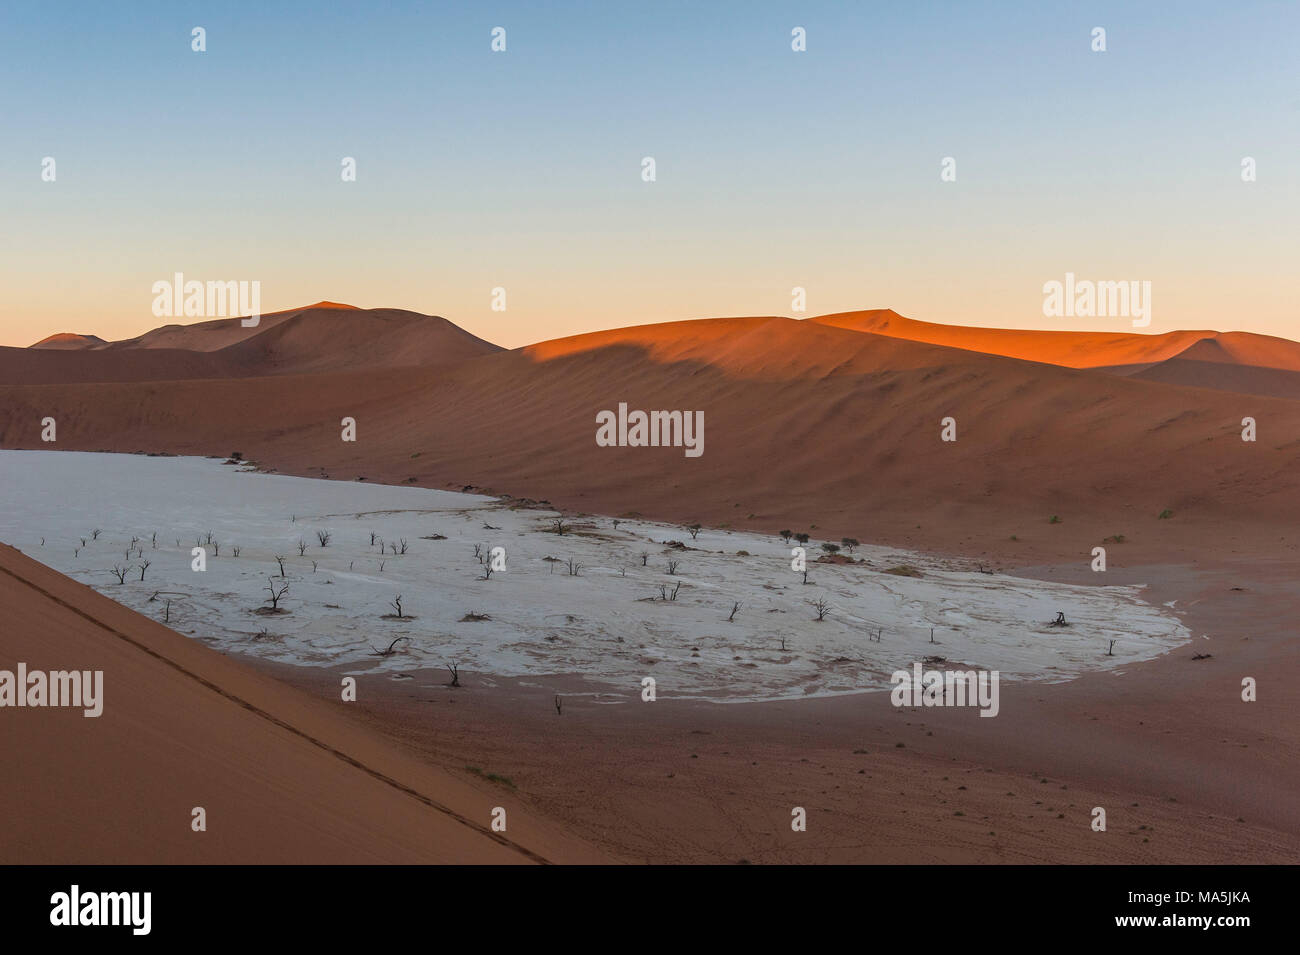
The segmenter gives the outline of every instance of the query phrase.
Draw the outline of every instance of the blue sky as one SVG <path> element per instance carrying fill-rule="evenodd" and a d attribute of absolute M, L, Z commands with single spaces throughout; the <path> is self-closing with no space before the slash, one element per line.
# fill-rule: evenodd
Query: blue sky
<path fill-rule="evenodd" d="M 1300 5 L 1293 3 L 263 3 L 7 3 L 0 10 L 0 344 L 23 345 L 60 329 L 123 337 L 160 323 L 149 312 L 151 283 L 181 270 L 190 278 L 260 280 L 265 311 L 322 299 L 432 311 L 507 346 L 602 327 L 723 314 L 791 314 L 791 287 L 806 287 L 809 313 L 888 306 L 921 320 L 975 324 L 1129 330 L 1125 319 L 1044 319 L 1041 286 L 1071 270 L 1082 277 L 1151 280 L 1155 333 L 1177 327 L 1241 328 L 1298 338 L 1300 206 L 1295 162 L 1300 154 Z M 357 158 L 357 182 L 340 181 L 341 157 Z M 939 181 L 942 157 L 956 157 L 957 182 Z M 1241 182 L 1241 157 L 1258 161 L 1258 182 Z M 1108 52 L 1091 52 L 1090 30 L 1106 28 Z M 657 182 L 641 181 L 641 157 L 656 157 Z M 507 29 L 507 52 L 490 51 L 491 29 Z M 207 29 L 207 52 L 190 50 L 192 27 Z M 790 50 L 792 27 L 807 29 L 807 52 Z M 507 312 L 490 311 L 495 286 L 508 289 Z M 40 181 L 42 157 L 56 158 L 57 181 Z"/>

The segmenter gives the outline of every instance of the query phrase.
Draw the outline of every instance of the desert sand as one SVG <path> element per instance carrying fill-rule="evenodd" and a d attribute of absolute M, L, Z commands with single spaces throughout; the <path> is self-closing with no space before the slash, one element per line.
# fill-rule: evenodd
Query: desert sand
<path fill-rule="evenodd" d="M 1110 538 L 1107 585 L 1148 585 L 1152 603 L 1177 608 L 1193 642 L 1156 658 L 1056 685 L 1028 683 L 1006 689 L 1002 714 L 987 721 L 968 711 L 893 709 L 884 694 L 725 705 L 686 700 L 609 707 L 583 697 L 580 672 L 507 680 L 469 671 L 455 690 L 432 672 L 379 680 L 355 707 L 334 707 L 340 670 L 219 656 L 47 570 L 21 565 L 121 621 L 115 629 L 173 641 L 205 660 L 273 696 L 265 705 L 338 710 L 338 731 L 427 777 L 420 791 L 452 794 L 444 804 L 472 818 L 477 767 L 507 776 L 553 842 L 532 850 L 554 862 L 601 856 L 628 861 L 1292 862 L 1300 845 L 1296 803 L 1298 726 L 1293 527 L 1300 508 L 1300 407 L 1288 391 L 1298 345 L 1234 333 L 1184 332 L 1155 336 L 929 328 L 879 311 L 803 321 L 774 317 L 716 319 L 616 329 L 503 352 L 435 318 L 334 308 L 307 309 L 242 335 L 223 325 L 206 351 L 176 330 L 139 344 L 6 350 L 0 357 L 0 449 L 39 449 L 42 418 L 58 421 L 57 449 L 226 456 L 236 449 L 264 471 L 511 496 L 566 512 L 771 535 L 781 527 L 986 564 L 997 573 L 1091 586 L 1090 550 Z M 691 460 L 674 448 L 597 448 L 594 414 L 623 401 L 640 408 L 703 408 L 708 422 L 706 454 Z M 189 859 L 187 806 L 174 833 L 131 816 L 128 798 L 107 808 L 121 829 L 89 821 L 83 838 L 120 862 L 124 832 L 158 833 L 134 860 Z M 5 632 L 17 651 L 92 644 L 75 620 L 54 629 L 45 599 L 12 583 L 5 599 L 26 624 Z M 290 828 L 273 841 L 242 842 L 225 858 L 316 860 Z M 69 775 L 95 756 L 74 729 L 35 757 Z M 173 778 L 199 771 L 182 733 L 170 727 L 154 745 L 176 751 Z M 278 772 L 245 788 L 253 805 L 293 779 Z M 469 831 L 463 850 L 477 859 L 504 847 Z M 1112 812 L 1106 837 L 1089 831 L 1087 813 L 1098 804 Z M 790 833 L 790 806 L 810 808 L 809 832 Z M 1259 703 L 1239 700 L 1244 675 L 1260 680 Z M 160 712 L 181 714 L 194 690 L 181 688 Z M 86 797 L 65 791 L 62 812 L 86 811 Z M 358 441 L 340 442 L 342 417 L 356 418 Z M 940 442 L 941 419 L 956 418 L 958 441 Z M 253 758 L 237 741 L 223 758 L 238 766 Z M 361 858 L 360 844 L 341 838 L 340 857 Z M 1244 417 L 1256 419 L 1258 441 L 1241 440 Z M 54 857 L 91 861 L 66 842 Z M 368 857 L 407 858 L 392 844 Z M 562 716 L 551 705 L 556 692 L 570 694 Z"/>

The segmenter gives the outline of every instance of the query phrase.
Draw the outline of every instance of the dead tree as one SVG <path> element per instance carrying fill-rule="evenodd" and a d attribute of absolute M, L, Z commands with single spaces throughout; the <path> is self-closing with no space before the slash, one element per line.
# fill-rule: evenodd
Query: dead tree
<path fill-rule="evenodd" d="M 452 677 L 450 686 L 455 687 L 460 687 L 459 678 L 458 664 L 451 663 L 446 665 L 450 672 Z"/>
<path fill-rule="evenodd" d="M 733 602 L 733 607 L 729 615 L 728 620 L 730 622 L 734 621 L 734 617 L 740 608 L 740 604 L 737 602 Z"/>
<path fill-rule="evenodd" d="M 274 578 L 268 578 L 269 585 L 267 589 L 270 596 L 270 601 L 272 610 L 278 609 L 278 603 L 287 593 L 289 589 L 289 585 L 287 582 L 277 588 L 274 582 Z"/>
<path fill-rule="evenodd" d="M 129 568 L 118 565 L 113 565 L 112 574 L 117 577 L 119 584 L 124 584 L 124 580 Z"/>
<path fill-rule="evenodd" d="M 676 575 L 679 565 L 679 561 L 671 558 L 667 563 L 667 573 L 670 575 Z"/>
<path fill-rule="evenodd" d="M 823 621 L 831 608 L 829 604 L 824 597 L 819 597 L 817 600 L 810 602 L 816 613 L 816 621 Z"/>
<path fill-rule="evenodd" d="M 396 642 L 410 639 L 404 636 L 398 636 L 390 644 L 388 648 L 381 650 L 372 646 L 372 655 L 383 657 L 394 655 Z"/>
<path fill-rule="evenodd" d="M 562 715 L 562 699 L 560 695 L 556 694 L 554 700 L 554 704 L 558 715 Z"/>
<path fill-rule="evenodd" d="M 322 548 L 328 547 L 333 535 L 328 531 L 317 531 L 316 535 Z"/>
<path fill-rule="evenodd" d="M 307 547 L 306 543 L 301 537 L 297 545 L 297 546 L 300 557 L 305 555 L 305 551 Z"/>
<path fill-rule="evenodd" d="M 276 555 L 275 559 L 279 565 L 280 572 L 280 576 L 283 578 L 285 575 L 284 565 L 285 557 Z"/>
<path fill-rule="evenodd" d="M 697 522 L 686 527 L 692 539 L 693 540 L 697 539 L 698 534 L 703 527 Z"/>
<path fill-rule="evenodd" d="M 559 517 L 553 519 L 553 524 L 551 529 L 556 533 L 561 536 L 570 529 L 570 526 L 563 523 L 563 519 Z"/>
<path fill-rule="evenodd" d="M 151 565 L 151 561 L 147 560 L 143 560 L 139 566 L 140 574 L 140 579 L 142 582 L 145 578 L 145 572 L 147 568 Z"/>
<path fill-rule="evenodd" d="M 402 596 L 400 594 L 389 604 L 395 609 L 397 619 L 404 619 L 404 615 L 402 607 Z"/>

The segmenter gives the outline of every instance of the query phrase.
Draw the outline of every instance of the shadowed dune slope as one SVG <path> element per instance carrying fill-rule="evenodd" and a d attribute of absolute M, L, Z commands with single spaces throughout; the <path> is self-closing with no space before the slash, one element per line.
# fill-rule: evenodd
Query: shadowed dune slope
<path fill-rule="evenodd" d="M 1300 371 L 1257 364 L 1263 360 L 1278 360 L 1258 353 L 1257 343 L 1252 341 L 1243 342 L 1232 335 L 1223 335 L 1218 337 L 1201 339 L 1173 357 L 1158 363 L 1107 368 L 1103 370 L 1144 380 L 1234 392 L 1245 395 L 1260 395 L 1300 400 Z"/>
<path fill-rule="evenodd" d="M 0 788 L 0 861 L 9 863 L 105 864 L 242 863 L 512 863 L 599 861 L 589 845 L 535 815 L 510 794 L 464 782 L 405 753 L 342 715 L 340 697 L 317 698 L 252 671 L 4 546 L 0 546 L 0 601 L 7 623 L 0 631 L 0 667 L 13 672 L 20 660 L 32 670 L 103 670 L 103 713 L 95 719 L 69 708 L 6 708 L 0 715 L 0 750 L 6 758 L 6 785 Z M 507 809 L 508 836 L 490 831 L 492 807 Z M 206 810 L 206 832 L 191 830 L 193 807 Z"/>
<path fill-rule="evenodd" d="M 957 551 L 1084 559 L 1101 537 L 1123 533 L 1128 553 L 1177 553 L 1210 537 L 1220 546 L 1293 551 L 1277 525 L 1300 516 L 1300 404 L 1058 367 L 782 318 L 745 318 L 681 322 L 572 337 L 437 368 L 148 384 L 75 384 L 0 388 L 0 447 L 40 447 L 40 418 L 57 417 L 59 448 L 213 454 L 238 450 L 266 467 L 299 474 L 480 489 L 546 499 L 570 509 L 744 527 L 810 529 L 818 540 L 842 535 Z M 623 401 L 632 409 L 704 411 L 704 456 L 688 459 L 681 448 L 596 446 L 596 414 Z M 1241 441 L 1241 418 L 1249 414 L 1259 421 L 1259 442 Z M 341 417 L 357 418 L 358 442 L 340 441 Z M 958 441 L 940 441 L 941 420 L 956 419 Z"/>

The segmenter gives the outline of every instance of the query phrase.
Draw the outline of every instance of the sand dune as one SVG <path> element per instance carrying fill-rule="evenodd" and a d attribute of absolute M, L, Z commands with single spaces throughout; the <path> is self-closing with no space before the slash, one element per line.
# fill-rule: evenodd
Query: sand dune
<path fill-rule="evenodd" d="M 1226 335 L 1215 338 L 1201 339 L 1176 355 L 1158 363 L 1108 368 L 1103 370 L 1144 380 L 1193 387 L 1210 388 L 1247 395 L 1259 395 L 1300 400 L 1300 371 L 1283 366 L 1290 360 L 1285 351 L 1260 355 L 1256 342 L 1242 342 Z M 1262 361 L 1272 361 L 1275 365 L 1263 365 Z"/>
<path fill-rule="evenodd" d="M 601 857 L 582 842 L 535 818 L 507 789 L 468 783 L 411 757 L 340 715 L 341 702 L 336 692 L 314 698 L 252 671 L 59 575 L 7 546 L 0 546 L 0 600 L 8 619 L 0 637 L 0 667 L 11 670 L 22 660 L 32 670 L 103 670 L 103 715 L 87 719 L 79 708 L 6 708 L 0 727 L 8 770 L 0 794 L 0 811 L 7 822 L 0 837 L 0 859 L 7 863 L 358 863 L 595 861 Z M 495 834 L 489 827 L 493 806 L 506 807 L 507 832 Z M 206 810 L 207 831 L 191 831 L 192 809 Z M 369 688 L 361 677 L 357 697 L 363 701 Z"/>
<path fill-rule="evenodd" d="M 319 371 L 417 366 L 430 367 L 460 361 L 501 350 L 439 317 L 396 309 L 362 309 L 328 303 L 262 316 L 257 327 L 244 328 L 238 319 L 221 319 L 189 325 L 167 325 L 130 340 L 77 346 L 66 334 L 28 348 L 0 348 L 0 381 L 10 384 L 151 381 L 209 378 L 240 378 Z"/>
<path fill-rule="evenodd" d="M 962 724 L 956 715 L 864 711 L 839 699 L 729 706 L 725 719 L 690 708 L 605 707 L 557 724 L 547 686 L 471 696 L 431 728 L 425 694 L 382 692 L 374 710 L 351 711 L 452 767 L 486 758 L 506 764 L 549 813 L 622 857 L 705 861 L 1203 861 L 1284 859 L 1294 855 L 1292 696 L 1290 526 L 1300 515 L 1300 403 L 1246 392 L 1268 374 L 1291 375 L 1289 349 L 1257 336 L 1193 331 L 1150 336 L 948 330 L 934 342 L 892 313 L 865 320 L 718 319 L 611 330 L 504 352 L 426 316 L 307 308 L 240 338 L 227 326 L 192 333 L 217 348 L 188 347 L 184 329 L 155 335 L 143 346 L 11 349 L 0 355 L 0 447 L 226 455 L 236 449 L 266 469 L 304 475 L 524 495 L 576 512 L 774 532 L 780 528 L 971 557 L 1088 587 L 1091 548 L 1106 540 L 1115 581 L 1139 586 L 1153 576 L 1213 658 L 1169 657 L 1008 697 L 1007 717 Z M 485 800 L 506 798 L 436 769 L 336 712 L 334 672 L 292 670 L 309 695 L 294 693 L 7 550 L 0 549 L 0 598 L 15 623 L 0 636 L 5 662 L 103 668 L 122 723 L 27 710 L 4 746 L 41 771 L 0 792 L 0 811 L 21 820 L 0 842 L 5 857 L 36 861 L 364 861 L 590 859 L 585 844 L 514 808 L 507 846 L 457 819 L 480 820 Z M 704 411 L 704 455 L 692 459 L 679 448 L 598 447 L 595 414 L 618 406 Z M 844 775 L 816 785 L 837 819 L 806 843 L 783 843 L 791 798 L 804 802 L 809 771 Z M 1124 842 L 1097 840 L 1083 816 L 1095 804 L 1125 807 Z M 1268 693 L 1250 707 L 1236 696 L 1242 673 L 1266 675 Z M 195 843 L 187 812 L 206 800 L 211 840 Z M 340 441 L 341 417 L 357 419 L 357 442 Z M 1242 417 L 1257 419 L 1259 441 L 1241 441 Z M 41 442 L 41 418 L 57 419 L 57 442 Z M 956 418 L 958 441 L 940 441 L 941 419 Z"/>
<path fill-rule="evenodd" d="M 216 319 L 188 324 L 173 323 L 153 329 L 135 338 L 106 343 L 103 347 L 115 350 L 131 348 L 158 348 L 200 351 L 215 351 L 260 335 L 282 323 L 304 315 L 328 313 L 334 311 L 358 311 L 354 306 L 328 302 L 321 302 L 308 306 L 268 313 L 259 316 L 258 325 L 250 328 L 244 327 L 241 322 L 228 319 Z"/>
<path fill-rule="evenodd" d="M 893 337 L 1075 368 L 1135 369 L 1177 357 L 1204 341 L 1218 342 L 1226 359 L 1245 365 L 1300 371 L 1300 342 L 1252 333 L 1181 330 L 1155 335 L 1128 333 L 1026 330 L 941 325 L 908 319 L 888 309 L 833 314 L 808 319 L 815 323 Z"/>
<path fill-rule="evenodd" d="M 3 447 L 40 447 L 40 419 L 57 417 L 59 449 L 217 454 L 238 450 L 267 467 L 298 474 L 458 488 L 466 485 L 549 500 L 561 507 L 757 529 L 817 525 L 816 534 L 1017 557 L 1083 555 L 1104 536 L 1123 534 L 1130 552 L 1145 547 L 1174 553 L 1212 528 L 1228 546 L 1251 535 L 1267 548 L 1277 521 L 1300 515 L 1300 408 L 1290 401 L 1189 388 L 1047 365 L 779 317 L 678 322 L 578 336 L 433 368 L 393 368 L 383 375 L 341 372 L 200 382 L 68 384 L 0 388 Z M 688 460 L 678 448 L 598 448 L 594 416 L 621 402 L 643 409 L 700 409 L 706 414 L 705 454 Z M 358 419 L 358 442 L 340 442 L 339 420 L 346 415 Z M 1242 417 L 1255 416 L 1262 437 L 1253 445 L 1240 438 Z M 957 419 L 958 441 L 940 442 L 941 418 Z M 82 353 L 33 353 L 72 361 Z M 359 345 L 357 361 L 372 359 Z"/>
<path fill-rule="evenodd" d="M 62 349 L 66 350 L 89 349 L 107 344 L 105 340 L 93 335 L 85 335 L 73 333 L 56 333 L 45 338 L 29 347 L 39 349 Z"/>

